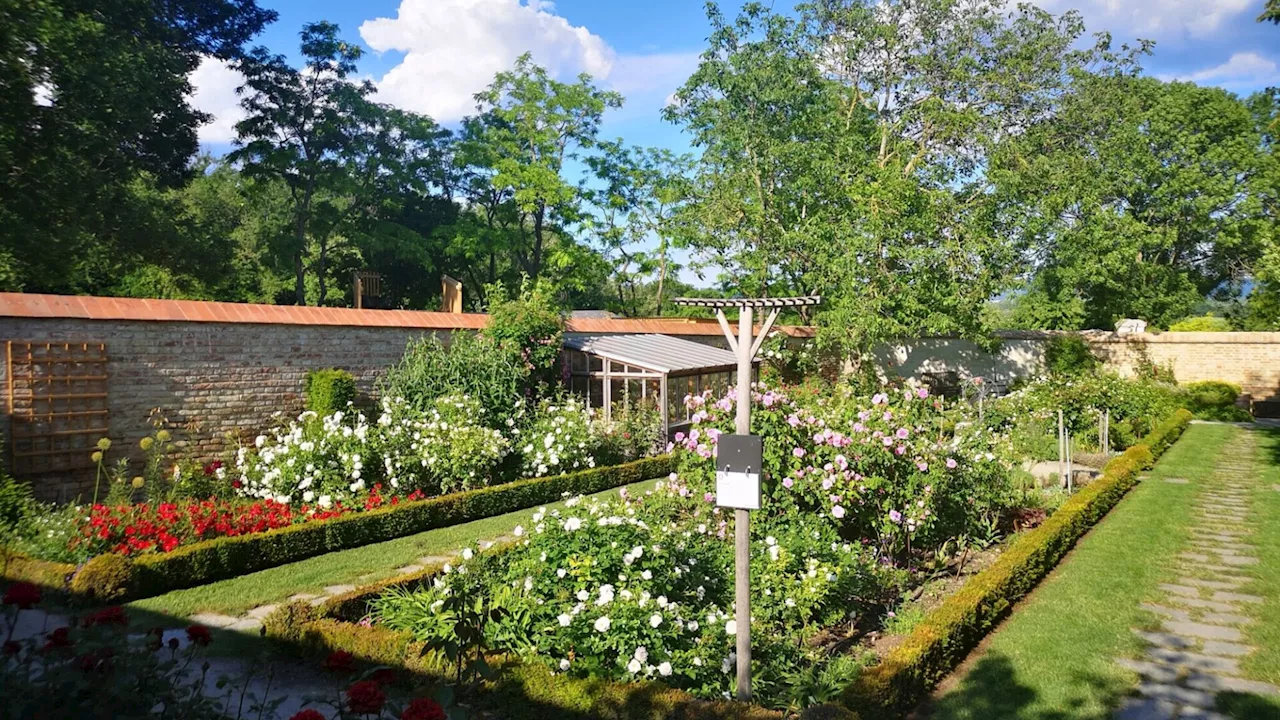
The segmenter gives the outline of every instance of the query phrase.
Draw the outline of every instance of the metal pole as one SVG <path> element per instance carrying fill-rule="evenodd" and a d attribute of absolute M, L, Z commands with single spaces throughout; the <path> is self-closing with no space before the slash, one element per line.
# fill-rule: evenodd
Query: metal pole
<path fill-rule="evenodd" d="M 1065 456 L 1064 433 L 1064 420 L 1062 410 L 1058 410 L 1058 468 L 1060 487 L 1065 487 Z"/>
<path fill-rule="evenodd" d="M 736 611 L 735 615 L 737 660 L 736 677 L 736 695 L 739 700 L 749 702 L 751 698 L 750 585 L 750 538 L 749 511 L 735 508 L 735 589 Z M 750 416 L 752 364 L 752 307 L 740 307 L 737 349 L 737 388 L 736 433 L 742 435 L 750 435 Z"/>
<path fill-rule="evenodd" d="M 1067 470 L 1066 486 L 1069 494 L 1073 491 L 1073 486 L 1072 450 L 1069 427 L 1065 433 L 1066 460 Z"/>

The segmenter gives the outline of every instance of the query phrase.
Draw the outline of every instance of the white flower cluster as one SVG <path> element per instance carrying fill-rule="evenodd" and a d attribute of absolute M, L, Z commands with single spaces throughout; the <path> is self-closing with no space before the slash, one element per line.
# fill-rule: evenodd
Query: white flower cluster
<path fill-rule="evenodd" d="M 571 397 L 559 403 L 548 403 L 539 409 L 536 420 L 523 435 L 523 444 L 520 448 L 522 456 L 522 474 L 526 477 L 539 477 L 595 467 L 594 447 L 596 443 L 591 426 L 593 411 L 576 398 Z"/>
<path fill-rule="evenodd" d="M 243 446 L 238 449 L 234 462 L 240 495 L 286 503 L 305 503 L 327 508 L 366 489 L 365 468 L 370 427 L 364 415 L 357 412 L 350 418 L 341 410 L 323 418 L 307 410 L 286 426 L 274 430 L 270 437 L 261 434 L 255 439 L 253 451 Z"/>

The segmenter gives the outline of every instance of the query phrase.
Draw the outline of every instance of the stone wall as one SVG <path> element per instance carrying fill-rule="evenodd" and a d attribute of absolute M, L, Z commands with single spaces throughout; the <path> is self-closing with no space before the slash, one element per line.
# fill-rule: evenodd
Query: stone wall
<path fill-rule="evenodd" d="M 1237 384 L 1256 401 L 1280 401 L 1280 332 L 1178 333 L 1147 333 L 1125 334 L 1090 331 L 1082 334 L 1106 365 L 1123 375 L 1132 376 L 1144 357 L 1155 364 L 1172 367 L 1179 382 L 1219 380 Z M 952 373 L 961 378 L 984 377 L 998 386 L 1040 372 L 1044 363 L 1044 345 L 1054 334 L 1049 332 L 1013 331 L 998 333 L 1000 343 L 990 351 L 972 342 L 955 338 L 923 338 L 915 342 L 894 344 L 881 349 L 876 355 L 884 367 L 893 373 L 905 377 Z"/>

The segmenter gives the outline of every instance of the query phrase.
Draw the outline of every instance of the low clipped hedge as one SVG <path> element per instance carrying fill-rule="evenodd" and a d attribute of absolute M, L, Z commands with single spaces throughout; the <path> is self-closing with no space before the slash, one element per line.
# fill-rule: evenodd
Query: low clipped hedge
<path fill-rule="evenodd" d="M 1102 475 L 1064 503 L 1045 523 L 1015 541 L 992 566 L 976 575 L 921 622 L 907 638 L 874 667 L 868 669 L 843 693 L 842 702 L 868 719 L 898 717 L 917 705 L 941 679 L 951 672 L 995 625 L 1058 564 L 1079 538 L 1098 522 L 1138 481 L 1139 474 L 1148 468 L 1175 442 L 1193 418 L 1184 408 L 1155 428 L 1147 437 L 1107 464 Z"/>
<path fill-rule="evenodd" d="M 590 494 L 670 473 L 676 464 L 670 454 L 607 467 L 590 469 L 562 475 L 530 479 L 375 509 L 320 522 L 295 525 L 257 534 L 219 538 L 178 548 L 168 553 L 139 556 L 129 564 L 128 577 L 122 581 L 118 573 L 92 575 L 109 580 L 112 587 L 96 587 L 94 579 L 79 577 L 90 562 L 71 578 L 70 592 L 77 597 L 110 597 L 117 601 L 141 598 L 237 576 L 329 553 L 503 514 L 560 500 L 565 495 Z M 4 580 L 21 580 L 65 578 L 69 566 L 24 558 L 12 566 L 23 575 L 12 575 L 6 565 Z"/>

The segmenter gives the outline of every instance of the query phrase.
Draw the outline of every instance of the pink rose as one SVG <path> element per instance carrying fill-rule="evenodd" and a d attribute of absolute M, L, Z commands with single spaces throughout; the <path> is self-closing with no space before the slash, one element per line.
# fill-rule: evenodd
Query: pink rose
<path fill-rule="evenodd" d="M 799 458 L 803 458 L 806 453 L 804 449 L 799 447 L 794 448 L 792 453 L 794 457 Z"/>

